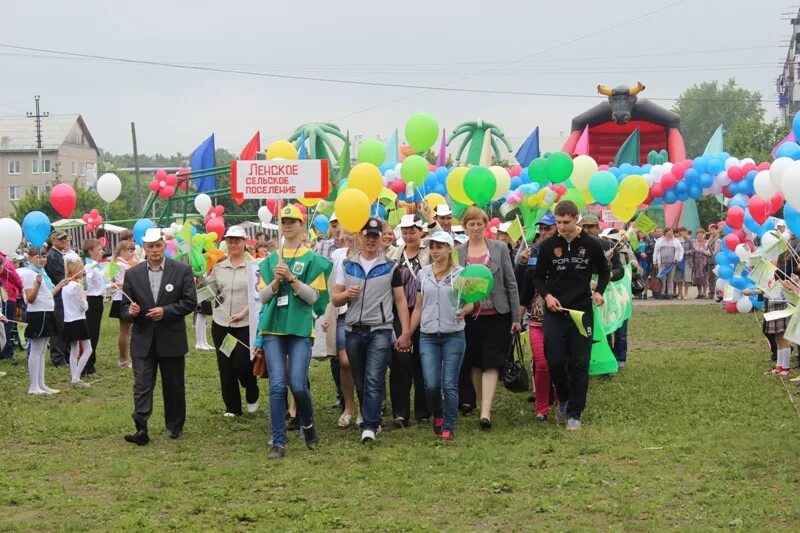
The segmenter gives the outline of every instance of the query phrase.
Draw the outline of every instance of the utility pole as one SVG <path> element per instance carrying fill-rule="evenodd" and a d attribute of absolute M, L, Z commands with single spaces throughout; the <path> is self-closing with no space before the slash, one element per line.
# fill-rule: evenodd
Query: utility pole
<path fill-rule="evenodd" d="M 133 148 L 134 168 L 136 187 L 137 213 L 141 211 L 142 206 L 141 189 L 141 184 L 139 166 L 137 143 L 135 127 L 135 123 L 131 121 L 131 129 Z"/>
<path fill-rule="evenodd" d="M 38 153 L 38 161 L 39 173 L 44 173 L 42 155 L 42 132 L 41 119 L 44 118 L 49 117 L 49 112 L 40 113 L 40 95 L 34 95 L 35 103 L 35 114 L 28 112 L 27 115 L 28 118 L 33 118 L 35 122 L 36 136 L 36 142 Z"/>

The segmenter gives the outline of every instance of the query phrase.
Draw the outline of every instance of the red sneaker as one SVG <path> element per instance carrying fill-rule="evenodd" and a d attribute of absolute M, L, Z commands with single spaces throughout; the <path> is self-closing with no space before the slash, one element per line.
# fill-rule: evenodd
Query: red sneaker
<path fill-rule="evenodd" d="M 441 432 L 441 440 L 443 443 L 450 444 L 454 443 L 454 436 L 452 432 L 448 430 L 445 430 Z"/>
<path fill-rule="evenodd" d="M 437 417 L 435 418 L 434 419 L 433 426 L 433 430 L 434 434 L 438 436 L 442 435 L 443 419 L 442 417 Z"/>

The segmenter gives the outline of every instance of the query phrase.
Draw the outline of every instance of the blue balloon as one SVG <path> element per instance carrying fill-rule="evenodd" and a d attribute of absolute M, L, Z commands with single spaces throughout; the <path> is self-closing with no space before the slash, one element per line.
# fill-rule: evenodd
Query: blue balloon
<path fill-rule="evenodd" d="M 694 184 L 689 187 L 689 194 L 690 198 L 697 200 L 701 198 L 702 194 L 702 188 L 698 185 Z"/>
<path fill-rule="evenodd" d="M 530 183 L 531 181 L 529 176 L 529 172 L 527 167 L 521 170 L 519 177 L 521 179 L 522 183 Z"/>
<path fill-rule="evenodd" d="M 740 207 L 744 210 L 746 210 L 747 204 L 747 203 L 740 198 L 732 198 L 729 203 L 728 208 L 736 206 Z"/>
<path fill-rule="evenodd" d="M 757 295 L 749 296 L 752 303 L 752 305 L 754 309 L 759 309 L 759 310 L 763 309 L 765 304 L 764 300 L 760 300 Z"/>
<path fill-rule="evenodd" d="M 729 281 L 729 282 L 733 287 L 737 289 L 742 290 L 747 286 L 747 283 L 745 279 L 740 276 L 733 276 Z"/>
<path fill-rule="evenodd" d="M 683 181 L 678 181 L 675 187 L 675 192 L 679 195 L 682 193 L 688 193 L 688 184 Z"/>
<path fill-rule="evenodd" d="M 686 170 L 684 177 L 684 181 L 689 185 L 691 185 L 699 183 L 700 173 L 693 168 L 689 168 L 691 169 Z"/>
<path fill-rule="evenodd" d="M 381 173 L 381 175 L 385 175 L 388 170 L 393 169 L 395 165 L 387 163 L 384 163 L 379 166 L 379 169 Z"/>
<path fill-rule="evenodd" d="M 708 188 L 713 186 L 714 181 L 713 177 L 709 174 L 705 173 L 701 175 L 700 180 L 700 186 L 704 189 Z"/>
<path fill-rule="evenodd" d="M 711 159 L 708 163 L 708 172 L 714 176 L 715 176 L 725 169 L 724 162 L 717 159 Z"/>
<path fill-rule="evenodd" d="M 40 211 L 32 211 L 25 216 L 22 223 L 22 229 L 25 237 L 33 246 L 38 248 L 45 243 L 50 233 L 50 222 L 46 214 Z"/>
<path fill-rule="evenodd" d="M 156 227 L 155 223 L 149 219 L 139 219 L 134 225 L 132 232 L 136 243 L 141 246 L 143 245 L 143 238 L 145 233 L 147 229 Z"/>
<path fill-rule="evenodd" d="M 314 227 L 322 234 L 326 234 L 328 232 L 330 224 L 327 216 L 319 214 L 314 217 L 313 222 Z"/>
<path fill-rule="evenodd" d="M 706 157 L 697 157 L 692 161 L 693 165 L 692 169 L 699 173 L 703 173 L 708 169 L 709 161 Z"/>
<path fill-rule="evenodd" d="M 723 151 L 723 152 L 718 155 L 717 158 L 719 160 L 723 163 L 732 156 L 731 155 L 731 154 Z"/>
<path fill-rule="evenodd" d="M 436 169 L 436 177 L 440 179 L 441 180 L 445 180 L 447 179 L 447 175 L 450 174 L 450 169 L 446 167 L 440 167 Z"/>
<path fill-rule="evenodd" d="M 800 118 L 796 114 L 795 116 L 792 123 L 792 131 L 794 132 L 795 136 L 796 139 L 800 139 Z"/>
<path fill-rule="evenodd" d="M 795 142 L 790 141 L 783 144 L 777 149 L 776 154 L 776 158 L 784 157 L 788 157 L 794 160 L 800 159 L 800 146 Z M 797 123 L 797 116 L 796 116 L 793 124 Z"/>
<path fill-rule="evenodd" d="M 792 233 L 796 235 L 800 235 L 800 212 L 792 207 L 789 203 L 785 203 L 783 209 L 783 215 L 787 226 Z"/>
<path fill-rule="evenodd" d="M 730 280 L 733 276 L 734 268 L 730 265 L 720 265 L 718 269 L 718 277 L 725 280 Z"/>
<path fill-rule="evenodd" d="M 629 163 L 624 163 L 618 168 L 623 172 L 628 173 L 632 172 L 633 167 L 634 166 Z"/>
<path fill-rule="evenodd" d="M 725 224 L 724 221 L 721 227 L 723 234 L 723 235 L 727 235 L 733 233 L 734 229 L 729 226 L 728 226 L 726 222 Z"/>
<path fill-rule="evenodd" d="M 519 177 L 512 177 L 510 183 L 510 190 L 516 190 L 521 184 L 522 186 L 522 179 Z"/>
<path fill-rule="evenodd" d="M 723 251 L 716 253 L 714 257 L 716 264 L 720 265 L 729 264 L 728 258 L 727 254 Z"/>
<path fill-rule="evenodd" d="M 678 199 L 677 195 L 674 189 L 671 189 L 666 191 L 662 199 L 663 199 L 664 203 L 668 204 L 669 205 L 674 204 Z"/>

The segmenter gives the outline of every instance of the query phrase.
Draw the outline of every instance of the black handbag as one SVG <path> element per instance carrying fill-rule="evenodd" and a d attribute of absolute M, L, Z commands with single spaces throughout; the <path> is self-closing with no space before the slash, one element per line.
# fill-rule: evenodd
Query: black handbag
<path fill-rule="evenodd" d="M 530 381 L 524 360 L 524 356 L 519 334 L 513 333 L 512 340 L 505 366 L 503 370 L 502 378 L 505 388 L 512 392 L 519 393 L 525 393 L 529 391 L 530 387 Z"/>

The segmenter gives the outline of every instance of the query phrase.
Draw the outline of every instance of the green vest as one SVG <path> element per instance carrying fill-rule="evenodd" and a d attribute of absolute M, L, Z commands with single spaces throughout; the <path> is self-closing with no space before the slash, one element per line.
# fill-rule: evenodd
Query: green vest
<path fill-rule="evenodd" d="M 258 327 L 259 334 L 293 335 L 303 337 L 314 337 L 314 316 L 323 315 L 329 300 L 327 280 L 333 265 L 330 261 L 306 248 L 299 249 L 296 256 L 288 250 L 284 250 L 284 261 L 299 281 L 316 289 L 320 295 L 314 305 L 308 304 L 295 295 L 290 285 L 282 281 L 278 291 L 268 303 L 264 305 Z M 274 269 L 280 261 L 279 253 L 276 251 L 260 263 L 259 269 L 262 279 L 267 285 L 274 280 Z M 285 305 L 278 304 L 285 301 Z"/>

